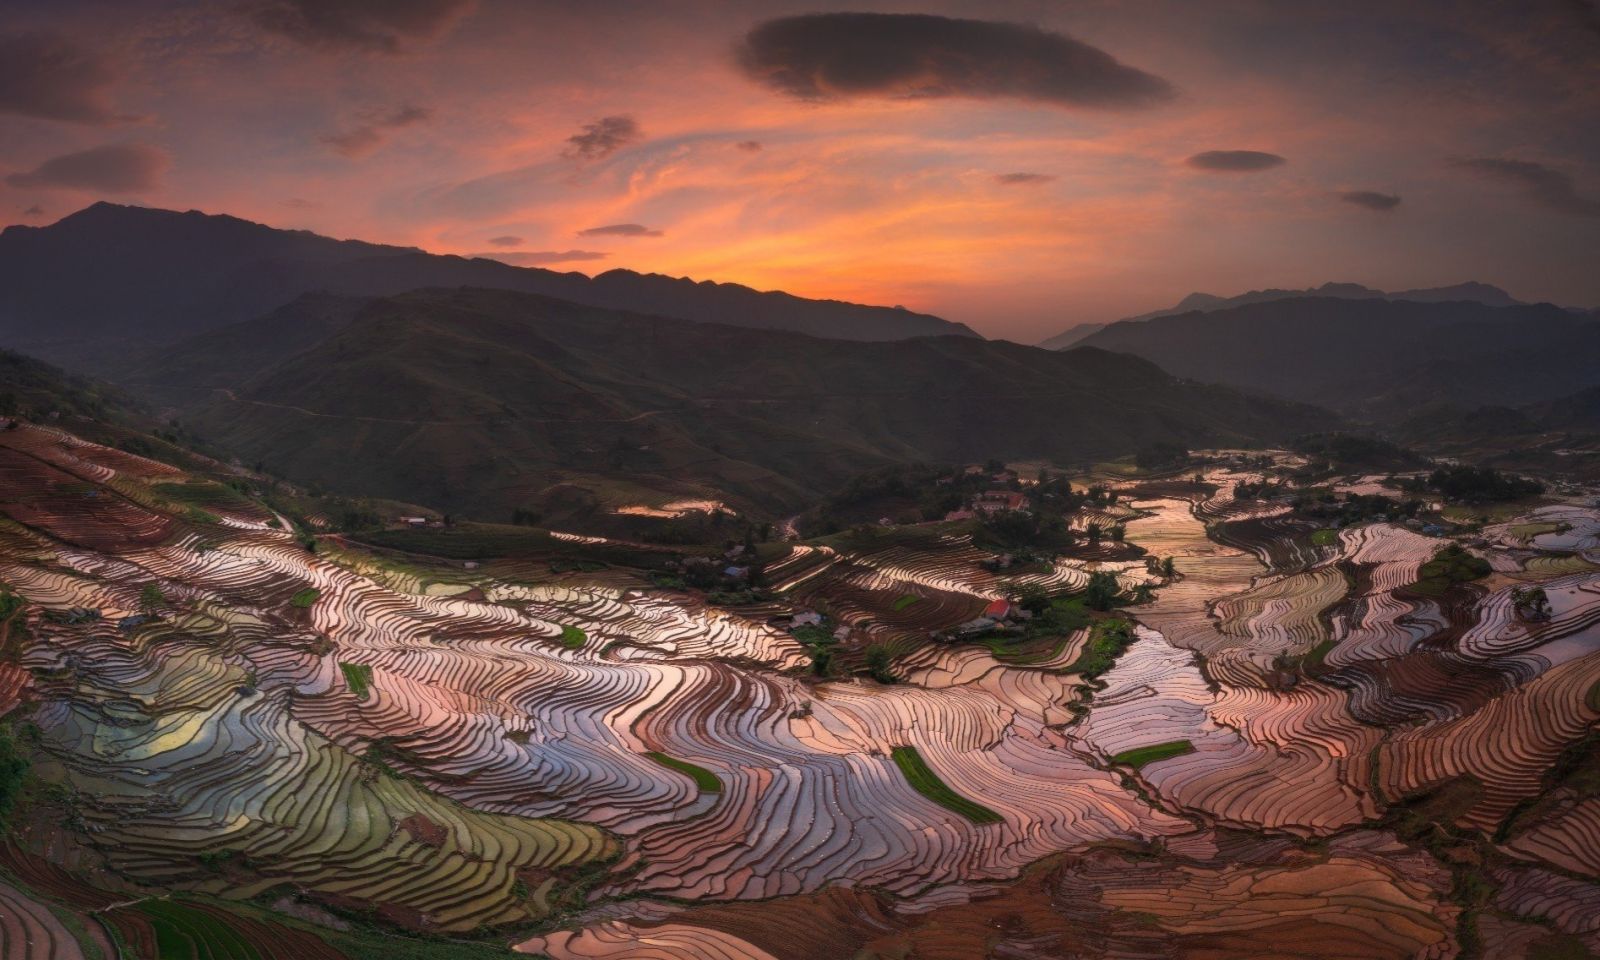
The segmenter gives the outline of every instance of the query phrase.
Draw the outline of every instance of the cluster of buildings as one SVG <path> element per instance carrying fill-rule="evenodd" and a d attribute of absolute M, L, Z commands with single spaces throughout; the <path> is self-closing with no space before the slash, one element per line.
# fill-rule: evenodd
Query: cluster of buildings
<path fill-rule="evenodd" d="M 1030 620 L 1033 616 L 1032 612 L 1005 599 L 995 599 L 989 603 L 978 617 L 957 626 L 950 631 L 951 637 L 964 637 L 999 630 L 1021 630 L 1019 621 Z"/>
<path fill-rule="evenodd" d="M 1021 492 L 1002 489 L 994 489 L 982 492 L 972 500 L 969 507 L 948 512 L 945 517 L 946 521 L 968 520 L 978 516 L 990 516 L 997 513 L 1012 511 L 1027 511 L 1030 507 L 1031 503 L 1027 495 Z"/>

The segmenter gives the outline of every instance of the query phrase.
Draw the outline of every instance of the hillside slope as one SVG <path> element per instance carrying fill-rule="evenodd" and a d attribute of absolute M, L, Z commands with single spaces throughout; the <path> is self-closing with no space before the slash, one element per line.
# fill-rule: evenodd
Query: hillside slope
<path fill-rule="evenodd" d="M 1335 418 L 1323 411 L 1175 380 L 1148 361 L 1092 349 L 1061 352 L 963 337 L 922 338 L 895 343 L 861 343 L 638 315 L 504 291 L 436 289 L 374 301 L 346 328 L 190 414 L 189 422 L 205 437 L 290 477 L 492 518 L 547 496 L 561 482 L 679 492 L 696 483 L 763 512 L 800 507 L 866 469 L 894 462 L 1009 457 L 1079 462 L 1131 452 L 1156 440 L 1198 445 L 1271 440 L 1326 426 Z"/>
<path fill-rule="evenodd" d="M 644 311 L 687 319 L 772 329 L 788 329 L 844 339 L 883 340 L 946 334 L 977 336 L 964 326 L 907 310 L 801 298 L 780 292 L 759 292 L 746 287 L 615 270 L 595 276 L 512 266 L 492 260 L 433 255 L 414 249 L 332 239 L 303 231 L 280 230 L 236 218 L 98 203 L 47 227 L 11 226 L 0 234 L 0 344 L 76 368 L 115 377 L 126 372 L 132 358 L 192 335 L 261 316 L 308 292 L 380 297 L 426 286 L 472 286 L 519 290 L 605 307 Z"/>
<path fill-rule="evenodd" d="M 1432 405 L 1476 406 L 1489 405 L 1519 406 L 1573 393 L 1600 382 L 1600 323 L 1594 315 L 1575 313 L 1548 304 L 1499 307 L 1463 302 L 1433 304 L 1399 301 L 1306 298 L 1259 303 L 1213 312 L 1119 322 L 1082 340 L 1082 344 L 1141 355 L 1179 376 L 1258 390 L 1388 422 Z"/>

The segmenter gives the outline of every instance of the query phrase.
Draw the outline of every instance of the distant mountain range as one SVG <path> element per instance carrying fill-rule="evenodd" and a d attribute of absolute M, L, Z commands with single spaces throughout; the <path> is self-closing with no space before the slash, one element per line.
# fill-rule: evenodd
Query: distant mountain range
<path fill-rule="evenodd" d="M 1127 321 L 1142 321 L 1183 314 L 1212 312 L 1257 303 L 1311 297 L 1365 300 L 1398 300 L 1427 303 L 1470 302 L 1493 306 L 1514 306 L 1522 304 L 1504 290 L 1488 284 L 1471 281 L 1450 286 L 1387 292 L 1354 283 L 1328 282 L 1319 287 L 1302 290 L 1291 290 L 1274 288 L 1252 291 L 1232 297 L 1222 297 L 1200 292 L 1191 293 L 1175 306 L 1128 318 Z M 1060 349 L 1079 342 L 1111 324 L 1105 323 L 1089 323 L 1076 326 L 1039 344 L 1046 349 Z"/>
<path fill-rule="evenodd" d="M 1353 416 L 1391 424 L 1430 407 L 1520 406 L 1553 399 L 1600 384 L 1600 317 L 1545 304 L 1496 307 L 1474 302 L 1425 302 L 1310 297 L 1260 302 L 1226 309 L 1119 322 L 1081 340 L 1081 345 L 1132 353 L 1150 360 L 1177 376 L 1243 388 L 1325 406 Z"/>
<path fill-rule="evenodd" d="M 716 490 L 738 506 L 768 512 L 802 508 L 864 470 L 892 463 L 965 461 L 994 457 L 1083 463 L 1129 453 L 1159 440 L 1191 445 L 1269 442 L 1336 425 L 1337 417 L 1315 408 L 1177 380 L 1143 359 L 1089 348 L 1060 352 L 957 335 L 877 344 L 640 315 L 508 291 L 457 288 L 419 291 L 359 304 L 324 296 L 308 297 L 251 323 L 195 337 L 175 347 L 134 386 L 166 401 L 185 393 L 183 422 L 207 441 L 286 476 L 346 492 L 378 495 L 498 520 L 518 506 L 545 506 L 551 498 L 639 496 L 642 491 Z"/>
<path fill-rule="evenodd" d="M 98 203 L 46 227 L 12 226 L 0 233 L 0 344 L 73 367 L 111 374 L 125 373 L 132 357 L 192 335 L 257 318 L 309 292 L 381 297 L 421 287 L 474 286 L 537 293 L 588 305 L 851 340 L 889 340 L 932 335 L 978 336 L 966 326 L 904 309 L 808 299 L 740 286 L 615 270 L 595 276 L 512 266 L 498 261 L 429 254 L 415 249 L 328 238 L 304 231 L 280 230 L 232 217 Z"/>

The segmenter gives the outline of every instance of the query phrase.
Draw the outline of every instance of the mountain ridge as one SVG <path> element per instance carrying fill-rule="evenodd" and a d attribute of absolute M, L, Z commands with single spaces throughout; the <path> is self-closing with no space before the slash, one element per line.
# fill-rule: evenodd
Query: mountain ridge
<path fill-rule="evenodd" d="M 1321 405 L 1350 415 L 1392 421 L 1431 405 L 1520 406 L 1573 393 L 1600 382 L 1600 316 L 1575 312 L 1549 304 L 1496 307 L 1461 301 L 1433 303 L 1335 298 L 1300 298 L 1260 302 L 1222 310 L 1117 322 L 1085 338 L 1082 343 L 1144 356 L 1174 374 Z"/>
<path fill-rule="evenodd" d="M 1515 306 L 1524 304 L 1499 287 L 1476 281 L 1467 281 L 1449 286 L 1388 292 L 1356 283 L 1329 281 L 1318 287 L 1303 290 L 1267 288 L 1227 297 L 1200 292 L 1189 293 L 1174 306 L 1109 322 L 1079 324 L 1038 344 L 1047 349 L 1061 349 L 1094 334 L 1116 322 L 1135 322 L 1195 312 L 1211 312 L 1249 304 L 1282 300 L 1321 297 L 1363 300 L 1396 300 L 1429 303 L 1454 302 L 1474 302 L 1492 306 Z"/>
<path fill-rule="evenodd" d="M 87 372 L 116 374 L 130 359 L 197 333 L 256 318 L 309 292 L 382 297 L 421 287 L 467 286 L 512 289 L 603 307 L 663 314 L 683 319 L 798 331 L 844 339 L 887 340 L 933 334 L 978 335 L 963 325 L 904 309 L 805 298 L 733 284 L 613 270 L 594 276 L 509 265 L 495 260 L 432 254 L 412 248 L 330 238 L 307 231 L 282 230 L 227 215 L 125 206 L 100 202 L 46 226 L 13 226 L 0 233 L 0 343 Z"/>
<path fill-rule="evenodd" d="M 351 322 L 316 344 L 188 407 L 184 421 L 208 440 L 292 478 L 493 518 L 538 500 L 554 487 L 577 484 L 603 498 L 616 490 L 715 490 L 741 506 L 769 513 L 801 507 L 866 470 L 896 462 L 958 462 L 997 457 L 1087 461 L 1130 453 L 1153 441 L 1201 444 L 1281 439 L 1337 422 L 1326 410 L 1176 380 L 1148 360 L 1089 347 L 1065 353 L 956 335 L 889 342 L 847 341 L 615 311 L 506 290 L 416 290 L 367 303 Z"/>

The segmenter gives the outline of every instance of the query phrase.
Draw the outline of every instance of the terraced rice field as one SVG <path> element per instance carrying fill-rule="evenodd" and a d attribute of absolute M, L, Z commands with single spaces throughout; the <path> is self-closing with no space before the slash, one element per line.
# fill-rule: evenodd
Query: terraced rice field
<path fill-rule="evenodd" d="M 211 490 L 182 473 L 27 425 L 0 435 L 0 581 L 23 598 L 26 642 L 0 645 L 0 707 L 37 729 L 33 775 L 51 786 L 0 861 L 0 955 L 75 958 L 114 936 L 129 956 L 341 956 L 339 923 L 459 938 L 555 957 L 828 957 L 1397 956 L 1515 955 L 1557 935 L 1590 943 L 1600 861 L 1600 795 L 1574 744 L 1592 743 L 1600 718 L 1600 572 L 1588 565 L 1600 511 L 1577 503 L 1552 507 L 1466 546 L 1492 563 L 1494 575 L 1429 598 L 1406 590 L 1442 542 L 1383 522 L 1328 531 L 1287 516 L 1283 502 L 1237 501 L 1229 491 L 1247 472 L 1123 487 L 1133 503 L 1077 522 L 1125 522 L 1130 545 L 1176 562 L 1171 582 L 1147 575 L 1142 560 L 1069 557 L 1009 574 L 968 539 L 891 533 L 851 548 L 798 543 L 765 571 L 779 598 L 738 614 L 616 571 L 554 575 L 506 560 L 476 571 L 334 543 L 311 554 L 253 501 L 207 492 L 208 519 L 191 515 L 170 488 Z M 1098 569 L 1156 589 L 1151 601 L 1117 611 L 1133 631 L 1092 682 L 1082 674 L 1099 625 L 1012 650 L 937 638 L 1025 583 L 1074 592 Z M 900 683 L 811 675 L 811 652 L 777 623 L 811 608 L 842 628 L 841 658 L 882 645 Z M 1533 582 L 1547 589 L 1552 616 L 1531 622 L 1514 608 L 1510 591 Z M 169 599 L 157 615 L 136 618 L 149 585 Z M 265 920 L 253 900 L 287 904 L 300 914 Z"/>

